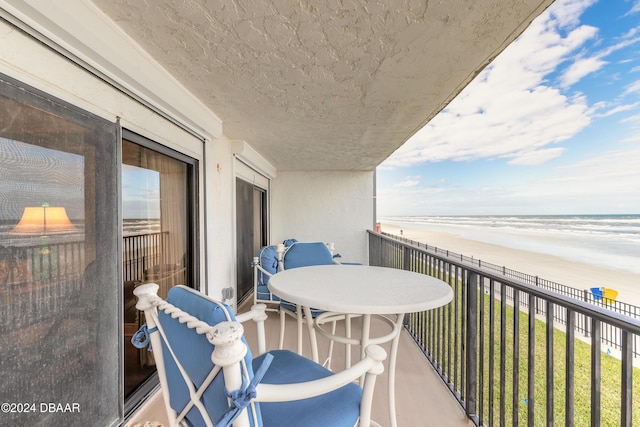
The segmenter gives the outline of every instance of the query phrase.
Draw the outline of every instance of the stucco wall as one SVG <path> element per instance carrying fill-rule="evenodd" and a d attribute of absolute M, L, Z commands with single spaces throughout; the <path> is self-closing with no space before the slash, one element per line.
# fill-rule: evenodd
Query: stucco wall
<path fill-rule="evenodd" d="M 206 227 L 207 245 L 207 251 L 206 258 L 208 267 L 206 288 L 209 295 L 217 299 L 222 299 L 222 289 L 228 287 L 235 287 L 236 274 L 235 269 L 236 258 L 234 250 L 235 246 L 234 217 L 234 204 L 233 183 L 235 179 L 233 171 L 233 159 L 229 141 L 224 138 L 207 143 L 205 149 L 205 162 L 204 166 L 206 191 L 206 208 L 205 217 L 201 222 L 201 227 Z M 227 302 L 234 304 L 236 300 Z"/>
<path fill-rule="evenodd" d="M 301 241 L 322 241 L 335 243 L 337 253 L 342 254 L 342 261 L 368 263 L 367 230 L 374 228 L 373 197 L 374 172 L 331 172 L 280 172 L 272 182 L 271 191 L 271 244 L 279 243 L 288 238 L 295 238 Z"/>

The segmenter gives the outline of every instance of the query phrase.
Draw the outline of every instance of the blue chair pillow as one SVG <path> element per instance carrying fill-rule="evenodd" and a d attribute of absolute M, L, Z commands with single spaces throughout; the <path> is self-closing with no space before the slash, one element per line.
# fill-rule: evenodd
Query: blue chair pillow
<path fill-rule="evenodd" d="M 320 265 L 329 265 L 333 264 L 333 258 L 331 253 L 324 242 L 299 242 L 291 245 L 287 250 L 284 256 L 284 269 L 296 268 L 298 267 Z"/>
<path fill-rule="evenodd" d="M 271 275 L 276 274 L 278 270 L 278 255 L 277 250 L 275 245 L 261 247 L 257 254 L 260 266 Z M 263 273 L 262 271 L 258 270 L 258 285 L 267 285 L 269 279 L 268 275 Z"/>

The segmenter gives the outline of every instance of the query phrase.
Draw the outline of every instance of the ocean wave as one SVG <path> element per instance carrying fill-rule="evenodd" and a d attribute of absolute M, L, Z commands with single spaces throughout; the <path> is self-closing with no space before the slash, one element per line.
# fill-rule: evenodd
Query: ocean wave
<path fill-rule="evenodd" d="M 459 234 L 462 238 L 490 243 L 512 248 L 553 255 L 574 261 L 586 262 L 640 274 L 640 215 L 592 215 L 512 216 L 425 216 L 403 217 L 380 217 L 379 221 L 411 229 L 439 231 Z"/>
<path fill-rule="evenodd" d="M 465 216 L 403 217 L 382 217 L 381 220 L 424 226 L 441 226 L 462 228 L 475 227 L 489 229 L 501 229 L 545 233 L 554 232 L 571 233 L 630 238 L 640 238 L 640 215 L 621 215 L 609 216 L 599 215 L 597 216 Z"/>

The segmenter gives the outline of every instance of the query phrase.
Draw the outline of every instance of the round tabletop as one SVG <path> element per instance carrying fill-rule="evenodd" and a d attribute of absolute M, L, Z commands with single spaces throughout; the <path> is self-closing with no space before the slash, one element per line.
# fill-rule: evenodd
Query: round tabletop
<path fill-rule="evenodd" d="M 305 306 L 327 311 L 357 314 L 400 314 L 418 312 L 443 306 L 452 300 L 453 292 L 450 286 L 442 280 L 423 274 L 404 270 L 380 267 L 357 265 L 323 265 L 295 268 L 279 272 L 270 279 L 268 285 L 272 293 L 285 300 Z"/>

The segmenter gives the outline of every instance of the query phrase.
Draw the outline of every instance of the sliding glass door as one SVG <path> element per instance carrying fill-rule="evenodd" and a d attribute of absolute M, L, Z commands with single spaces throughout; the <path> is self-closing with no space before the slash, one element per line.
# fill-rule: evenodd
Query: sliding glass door
<path fill-rule="evenodd" d="M 127 408 L 133 407 L 156 384 L 154 355 L 146 349 L 137 349 L 130 342 L 131 337 L 144 322 L 143 314 L 135 309 L 136 299 L 132 291 L 142 283 L 155 283 L 159 285 L 159 295 L 165 299 L 170 288 L 176 285 L 196 286 L 195 219 L 196 161 L 130 132 L 124 131 L 122 145 L 122 191 L 123 237 L 122 257 L 123 261 L 123 314 L 125 375 L 124 388 Z"/>
<path fill-rule="evenodd" d="M 198 287 L 197 200 L 198 162 L 93 115 L 0 74 L 0 373 L 0 403 L 4 403 L 0 425 L 106 426 L 119 424 L 157 384 L 153 354 L 133 347 L 129 339 L 145 320 L 135 308 L 133 289 L 143 283 L 158 283 L 162 298 L 176 284 Z"/>
<path fill-rule="evenodd" d="M 109 426 L 122 418 L 121 377 L 121 337 L 118 312 L 121 265 L 119 234 L 117 156 L 118 126 L 94 116 L 27 86 L 0 75 L 0 373 L 0 401 L 3 405 L 0 421 L 1 425 Z"/>
<path fill-rule="evenodd" d="M 236 235 L 237 257 L 237 299 L 239 303 L 253 292 L 253 271 L 251 263 L 259 248 L 267 244 L 267 191 L 263 188 L 248 182 L 240 178 L 236 178 Z"/>

